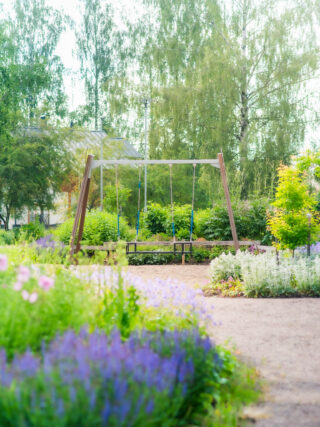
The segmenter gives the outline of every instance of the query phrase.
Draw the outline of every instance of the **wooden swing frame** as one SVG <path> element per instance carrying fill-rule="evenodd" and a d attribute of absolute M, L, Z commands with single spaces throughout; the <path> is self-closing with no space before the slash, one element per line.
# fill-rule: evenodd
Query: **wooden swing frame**
<path fill-rule="evenodd" d="M 113 160 L 94 160 L 93 155 L 88 155 L 78 201 L 71 239 L 70 257 L 73 257 L 81 249 L 90 249 L 113 250 L 116 246 L 116 242 L 110 242 L 98 247 L 90 246 L 81 246 L 80 241 L 81 243 L 85 220 L 92 170 L 98 167 L 106 165 L 137 165 L 166 164 L 170 165 L 177 164 L 208 164 L 220 170 L 221 179 L 224 191 L 233 241 L 223 242 L 201 242 L 204 244 L 218 244 L 233 245 L 238 252 L 239 248 L 239 243 L 231 203 L 224 161 L 223 154 L 219 153 L 217 159 L 183 160 L 131 160 L 127 159 Z M 144 253 L 167 253 L 180 254 L 184 255 L 192 252 L 192 244 L 200 242 L 184 241 L 175 241 L 171 242 L 126 242 L 127 254 Z M 148 246 L 153 245 L 158 245 L 173 246 L 174 250 L 169 252 L 151 251 L 141 251 L 137 250 L 137 245 L 144 245 Z M 177 249 L 177 245 L 181 245 L 181 250 Z M 185 246 L 189 246 L 189 250 L 186 250 Z M 133 245 L 134 250 L 129 249 Z"/>

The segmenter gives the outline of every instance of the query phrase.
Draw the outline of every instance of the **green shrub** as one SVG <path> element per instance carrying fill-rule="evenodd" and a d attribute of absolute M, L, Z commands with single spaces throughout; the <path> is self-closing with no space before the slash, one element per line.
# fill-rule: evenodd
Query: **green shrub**
<path fill-rule="evenodd" d="M 192 254 L 192 258 L 197 262 L 202 262 L 208 259 L 209 259 L 210 251 L 208 249 L 200 247 L 193 247 Z"/>
<path fill-rule="evenodd" d="M 173 254 L 160 254 L 154 253 L 156 254 L 149 253 L 151 254 L 138 254 L 128 255 L 128 261 L 129 265 L 158 265 L 167 264 L 171 262 L 176 258 Z M 145 251 L 146 250 L 152 251 L 152 248 L 148 247 L 145 247 Z"/>
<path fill-rule="evenodd" d="M 88 213 L 87 212 L 84 228 L 82 242 L 89 245 L 101 245 L 105 242 L 118 240 L 117 229 L 117 215 L 106 212 L 93 211 Z M 74 219 L 72 218 L 64 223 L 55 230 L 55 234 L 59 240 L 66 244 L 70 243 Z M 123 218 L 120 218 L 120 237 L 124 240 L 130 240 L 133 236 L 134 232 L 130 231 L 128 224 Z"/>
<path fill-rule="evenodd" d="M 298 170 L 292 167 L 282 166 L 278 169 L 279 183 L 276 192 L 276 198 L 273 204 L 275 208 L 275 212 L 268 220 L 268 224 L 272 233 L 278 241 L 278 247 L 281 249 L 288 249 L 295 250 L 296 248 L 307 244 L 309 235 L 314 243 L 317 239 L 319 231 L 319 225 L 315 218 L 316 198 L 309 191 L 309 187 L 306 177 Z M 310 220 L 306 217 L 310 214 Z"/>
<path fill-rule="evenodd" d="M 181 228 L 183 229 L 178 229 L 175 234 L 177 240 L 190 240 L 190 229 Z M 196 237 L 193 233 L 193 241 L 194 239 L 195 241 Z"/>
<path fill-rule="evenodd" d="M 220 255 L 224 253 L 225 254 L 230 253 L 235 254 L 235 250 L 234 247 L 230 246 L 216 246 L 212 248 L 209 255 L 209 258 L 212 259 L 219 257 Z"/>
<path fill-rule="evenodd" d="M 31 241 L 39 239 L 45 235 L 45 228 L 44 224 L 43 224 L 38 221 L 36 221 L 36 222 L 23 225 L 19 230 L 18 236 L 20 241 Z"/>
<path fill-rule="evenodd" d="M 179 232 L 181 237 L 185 239 L 190 237 L 190 233 L 191 211 L 191 205 L 186 204 L 181 206 L 174 206 L 174 216 L 175 232 L 178 238 Z M 165 225 L 167 235 L 172 235 L 172 218 L 171 211 L 168 207 L 166 220 Z"/>
<path fill-rule="evenodd" d="M 148 209 L 146 213 L 144 213 L 144 224 L 152 234 L 162 233 L 166 233 L 166 228 L 165 224 L 168 212 L 168 208 L 164 207 L 157 203 L 148 203 Z"/>
<path fill-rule="evenodd" d="M 14 232 L 10 230 L 11 231 L 0 230 L 0 245 L 11 245 L 15 243 L 15 234 Z"/>
<path fill-rule="evenodd" d="M 267 202 L 263 199 L 262 201 L 244 202 L 238 202 L 238 205 L 233 205 L 233 211 L 238 237 L 240 239 L 246 238 L 248 239 L 261 240 L 265 239 L 265 242 L 269 242 L 268 236 L 271 236 L 266 229 L 267 227 Z M 227 208 L 226 206 L 218 205 L 211 209 L 202 210 L 195 213 L 195 234 L 199 237 L 203 237 L 209 240 L 232 240 L 232 235 Z"/>

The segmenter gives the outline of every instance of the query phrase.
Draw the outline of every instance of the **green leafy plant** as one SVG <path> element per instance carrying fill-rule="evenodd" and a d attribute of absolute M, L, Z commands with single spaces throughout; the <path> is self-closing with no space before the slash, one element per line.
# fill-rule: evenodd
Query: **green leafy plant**
<path fill-rule="evenodd" d="M 190 236 L 191 209 L 191 205 L 186 204 L 181 206 L 175 205 L 174 208 L 174 217 L 175 229 L 176 235 L 185 239 L 189 238 Z M 171 211 L 168 206 L 166 219 L 165 224 L 166 232 L 168 235 L 172 235 L 172 220 Z"/>
<path fill-rule="evenodd" d="M 19 233 L 19 240 L 22 241 L 31 241 L 36 240 L 42 237 L 44 237 L 45 233 L 45 226 L 38 221 L 37 221 L 26 224 L 24 225 L 20 228 Z"/>
<path fill-rule="evenodd" d="M 116 189 L 115 185 L 107 185 L 104 189 L 104 202 L 103 204 L 104 208 L 107 212 L 116 213 L 117 211 Z M 131 195 L 132 191 L 131 189 L 120 185 L 118 189 L 118 197 L 119 209 L 123 206 L 125 206 L 129 199 Z"/>
<path fill-rule="evenodd" d="M 167 209 L 166 207 L 162 207 L 160 204 L 156 203 L 149 203 L 147 212 L 144 215 L 144 221 L 145 225 L 152 234 L 163 233 L 167 232 L 166 231 L 165 223 L 167 215 Z"/>
<path fill-rule="evenodd" d="M 204 288 L 204 292 L 206 296 L 216 295 L 220 295 L 228 297 L 239 297 L 244 295 L 244 288 L 243 284 L 239 279 L 235 279 L 231 276 L 226 280 L 222 280 L 214 282 L 209 284 Z"/>
<path fill-rule="evenodd" d="M 87 213 L 83 233 L 83 237 L 82 241 L 86 244 L 91 245 L 101 245 L 105 242 L 118 240 L 117 229 L 117 215 L 107 212 L 93 211 Z M 74 219 L 72 218 L 64 223 L 55 230 L 55 234 L 58 238 L 58 239 L 66 244 L 70 243 L 70 241 Z M 120 218 L 120 235 L 121 239 L 126 240 L 131 238 L 133 234 L 130 230 L 128 225 L 124 218 Z"/>
<path fill-rule="evenodd" d="M 15 233 L 12 231 L 10 231 L 0 230 L 0 245 L 11 245 L 15 243 Z"/>
<path fill-rule="evenodd" d="M 287 249 L 295 250 L 298 246 L 307 245 L 309 233 L 311 234 L 311 240 L 314 241 L 319 227 L 314 217 L 315 213 L 316 200 L 314 196 L 309 194 L 309 191 L 305 176 L 301 174 L 299 170 L 282 165 L 279 169 L 279 183 L 276 192 L 276 198 L 273 204 L 275 208 L 275 212 L 269 215 L 268 224 L 272 233 L 278 241 L 277 246 L 282 249 Z M 309 221 L 307 215 L 311 216 Z"/>

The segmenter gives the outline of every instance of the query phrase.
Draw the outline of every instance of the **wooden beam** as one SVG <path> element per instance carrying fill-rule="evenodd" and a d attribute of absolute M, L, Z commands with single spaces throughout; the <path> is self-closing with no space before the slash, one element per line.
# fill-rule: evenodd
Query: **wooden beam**
<path fill-rule="evenodd" d="M 110 160 L 100 160 L 94 160 L 92 166 L 92 170 L 103 165 L 107 166 L 108 165 L 132 165 L 130 166 L 139 165 L 148 165 L 179 164 L 208 164 L 214 167 L 219 168 L 219 161 L 216 159 L 200 159 L 188 160 L 190 159 L 184 160 L 141 160 L 137 159 L 133 160 L 128 159 Z"/>
<path fill-rule="evenodd" d="M 72 231 L 71 242 L 70 256 L 73 257 L 74 253 L 78 252 L 77 251 L 76 249 L 78 245 L 76 247 L 75 244 L 76 238 L 78 230 L 79 221 L 83 210 L 83 205 L 85 194 L 88 188 L 88 179 L 90 178 L 91 174 L 91 168 L 93 159 L 93 155 L 88 155 L 84 174 L 79 196 L 76 213 Z"/>
<path fill-rule="evenodd" d="M 78 234 L 76 240 L 76 254 L 80 249 L 80 243 L 82 239 L 83 232 L 85 219 L 86 214 L 87 204 L 91 178 L 90 177 L 87 179 L 86 188 L 84 194 L 81 212 L 81 215 L 79 229 Z"/>
<path fill-rule="evenodd" d="M 221 177 L 224 190 L 229 218 L 235 250 L 238 251 L 239 249 L 239 245 L 236 228 L 231 203 L 228 185 L 225 167 L 223 155 L 224 154 L 220 153 L 219 152 L 218 157 L 220 168 Z"/>

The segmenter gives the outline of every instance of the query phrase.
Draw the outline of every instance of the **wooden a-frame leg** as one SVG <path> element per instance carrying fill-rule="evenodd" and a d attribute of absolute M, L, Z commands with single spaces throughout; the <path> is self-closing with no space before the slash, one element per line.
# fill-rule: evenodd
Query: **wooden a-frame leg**
<path fill-rule="evenodd" d="M 80 243 L 82 239 L 83 232 L 85 219 L 86 214 L 87 204 L 91 178 L 88 178 L 86 185 L 86 189 L 85 189 L 83 201 L 82 205 L 80 222 L 79 229 L 77 237 L 75 253 L 77 253 L 80 249 Z"/>
<path fill-rule="evenodd" d="M 229 220 L 231 228 L 234 245 L 236 252 L 239 250 L 239 244 L 233 213 L 230 197 L 225 167 L 223 155 L 224 154 L 220 153 L 219 152 L 218 157 L 220 168 L 221 178 L 224 190 L 229 218 Z"/>
<path fill-rule="evenodd" d="M 92 155 L 88 155 L 84 174 L 79 196 L 75 218 L 73 226 L 72 234 L 71 239 L 70 257 L 74 257 L 72 256 L 79 251 L 79 245 L 81 240 L 85 217 L 89 189 L 91 172 L 91 168 L 93 157 Z M 80 228 L 78 233 L 78 227 L 80 218 L 81 218 L 82 228 L 81 232 L 81 236 L 79 236 L 80 232 Z M 77 234 L 78 234 L 77 244 L 76 242 Z"/>

